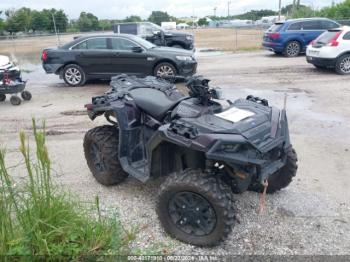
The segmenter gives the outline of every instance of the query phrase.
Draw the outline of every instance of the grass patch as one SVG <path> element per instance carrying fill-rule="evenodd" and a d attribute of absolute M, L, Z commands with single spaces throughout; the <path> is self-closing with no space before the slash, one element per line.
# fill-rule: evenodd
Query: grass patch
<path fill-rule="evenodd" d="M 0 150 L 0 255 L 23 256 L 63 256 L 73 260 L 79 260 L 83 257 L 96 257 L 108 255 L 120 256 L 130 253 L 129 245 L 136 235 L 136 231 L 126 231 L 120 222 L 116 213 L 107 215 L 101 214 L 99 198 L 89 205 L 83 204 L 57 186 L 53 184 L 51 177 L 51 163 L 45 143 L 45 128 L 38 130 L 33 119 L 33 132 L 35 140 L 35 154 L 31 154 L 27 137 L 24 132 L 20 132 L 20 151 L 24 160 L 28 177 L 27 181 L 24 185 L 16 186 L 11 177 L 5 163 L 5 150 Z"/>

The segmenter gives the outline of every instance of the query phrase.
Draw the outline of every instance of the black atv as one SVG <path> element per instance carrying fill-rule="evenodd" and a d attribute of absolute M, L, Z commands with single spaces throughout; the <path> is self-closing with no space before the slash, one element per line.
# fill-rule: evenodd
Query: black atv
<path fill-rule="evenodd" d="M 175 238 L 194 245 L 205 246 L 216 245 L 228 236 L 234 224 L 235 216 L 233 205 L 232 192 L 239 193 L 249 190 L 262 192 L 268 183 L 267 192 L 272 193 L 289 185 L 297 170 L 297 156 L 290 143 L 286 112 L 269 106 L 266 100 L 251 96 L 234 102 L 220 99 L 220 89 L 209 88 L 209 80 L 199 76 L 191 77 L 186 83 L 190 94 L 186 96 L 177 90 L 174 84 L 166 80 L 152 77 L 139 78 L 120 75 L 113 78 L 111 83 L 112 89 L 102 96 L 92 98 L 92 103 L 86 106 L 90 118 L 94 120 L 97 116 L 104 115 L 112 125 L 97 127 L 87 132 L 84 139 L 84 150 L 88 166 L 99 183 L 109 186 L 121 183 L 129 174 L 142 182 L 155 178 L 165 177 L 165 181 L 161 187 L 157 208 L 159 218 L 166 231 Z"/>

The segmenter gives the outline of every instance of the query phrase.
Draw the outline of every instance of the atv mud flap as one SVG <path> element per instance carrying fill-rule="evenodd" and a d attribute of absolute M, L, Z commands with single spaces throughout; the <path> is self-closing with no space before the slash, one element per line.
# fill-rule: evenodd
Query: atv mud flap
<path fill-rule="evenodd" d="M 139 180 L 143 182 L 147 181 L 149 177 L 149 169 L 145 151 L 145 145 L 143 139 L 143 130 L 142 126 L 133 126 L 133 122 L 129 119 L 127 110 L 124 103 L 117 101 L 112 105 L 116 108 L 115 112 L 117 116 L 118 123 L 119 129 L 119 160 L 122 167 L 124 171 L 131 175 L 135 177 Z"/>
<path fill-rule="evenodd" d="M 262 185 L 267 179 L 268 181 L 269 176 L 276 172 L 280 169 L 285 165 L 284 161 L 280 160 L 277 160 L 262 168 L 260 172 L 259 181 Z"/>

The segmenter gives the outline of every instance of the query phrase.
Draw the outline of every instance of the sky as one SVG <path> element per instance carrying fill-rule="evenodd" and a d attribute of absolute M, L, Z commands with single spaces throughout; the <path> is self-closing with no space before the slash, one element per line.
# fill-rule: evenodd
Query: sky
<path fill-rule="evenodd" d="M 200 17 L 214 14 L 213 8 L 217 7 L 216 15 L 221 16 L 227 16 L 227 8 L 229 0 L 141 0 L 84 0 L 53 0 L 49 1 L 39 0 L 0 0 L 0 10 L 4 10 L 12 8 L 16 9 L 24 6 L 33 9 L 41 10 L 50 8 L 63 9 L 70 19 L 75 19 L 79 17 L 80 12 L 84 11 L 93 13 L 100 19 L 121 19 L 131 15 L 137 15 L 143 18 L 147 18 L 153 10 L 167 11 L 171 16 L 182 17 L 188 17 L 194 15 Z M 230 9 L 230 14 L 238 14 L 252 10 L 267 9 L 278 10 L 278 0 L 269 1 L 263 0 L 231 0 Z M 301 4 L 312 6 L 315 8 L 321 8 L 332 4 L 332 0 L 301 0 Z M 292 0 L 282 0 L 282 6 L 292 3 Z M 342 2 L 342 0 L 335 0 L 334 3 Z"/>

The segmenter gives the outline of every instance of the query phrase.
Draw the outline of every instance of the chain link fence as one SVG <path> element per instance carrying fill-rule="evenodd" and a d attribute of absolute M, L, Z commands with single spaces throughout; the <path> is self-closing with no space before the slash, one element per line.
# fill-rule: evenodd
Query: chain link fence
<path fill-rule="evenodd" d="M 247 51 L 260 49 L 263 36 L 266 29 L 260 28 L 203 28 L 199 29 L 195 29 L 188 31 L 194 34 L 195 38 L 195 45 L 197 49 L 211 50 L 230 51 Z"/>
<path fill-rule="evenodd" d="M 187 30 L 186 31 L 194 34 L 195 38 L 195 46 L 197 50 L 240 51 L 250 51 L 260 49 L 263 36 L 266 28 L 258 27 L 231 28 L 202 28 Z M 86 33 L 65 33 L 58 36 L 51 34 L 24 35 L 10 36 L 0 36 L 0 54 L 9 56 L 16 61 L 27 60 L 31 62 L 40 62 L 41 51 L 45 48 L 55 46 L 66 43 L 73 40 L 73 38 Z M 338 20 L 339 23 L 343 25 L 350 25 L 350 20 Z M 104 34 L 100 32 L 90 32 L 86 34 Z M 106 33 L 113 33 L 111 32 L 103 32 Z"/>

